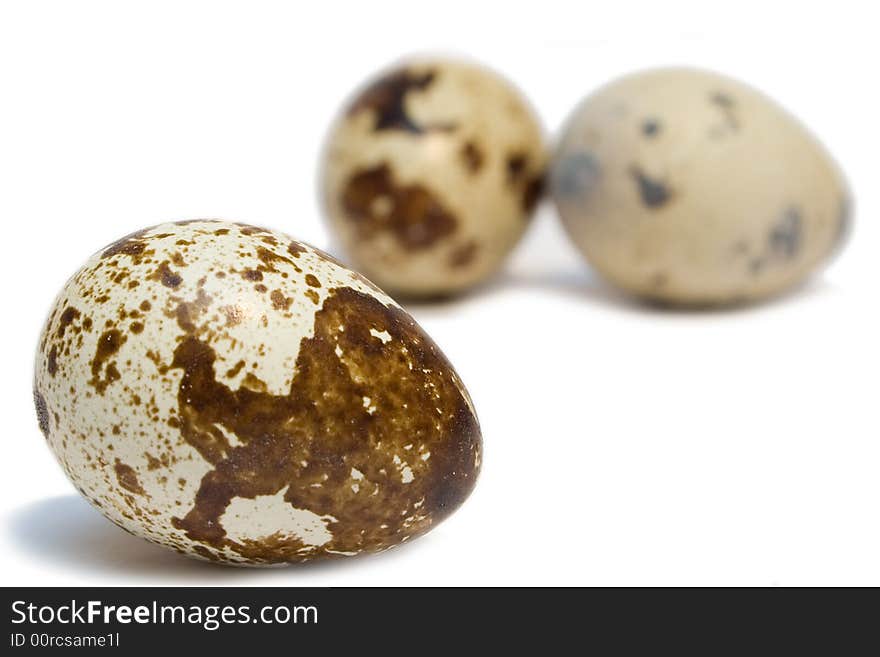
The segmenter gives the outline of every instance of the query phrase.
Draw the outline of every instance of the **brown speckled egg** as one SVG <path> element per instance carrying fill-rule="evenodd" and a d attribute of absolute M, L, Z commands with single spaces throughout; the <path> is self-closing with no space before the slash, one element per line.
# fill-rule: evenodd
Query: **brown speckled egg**
<path fill-rule="evenodd" d="M 277 232 L 227 222 L 197 221 L 161 225 L 132 234 L 98 252 L 70 279 L 55 302 L 40 341 L 36 361 L 34 396 L 40 425 L 48 443 L 77 489 L 113 522 L 132 533 L 190 555 L 234 564 L 271 564 L 381 551 L 423 534 L 456 509 L 471 492 L 480 467 L 481 439 L 476 415 L 464 386 L 437 346 L 395 302 L 361 276 L 317 250 Z"/>
<path fill-rule="evenodd" d="M 542 130 L 525 100 L 508 82 L 485 68 L 452 59 L 407 61 L 380 76 L 358 94 L 332 128 L 325 151 L 321 185 L 326 217 L 352 264 L 389 291 L 410 296 L 444 296 L 467 289 L 495 273 L 523 233 L 539 197 L 546 158 Z"/>
<path fill-rule="evenodd" d="M 724 304 L 765 298 L 798 284 L 827 259 L 845 232 L 849 219 L 849 193 L 844 179 L 827 152 L 794 118 L 767 97 L 741 83 L 713 73 L 686 69 L 663 69 L 624 76 L 591 95 L 576 109 L 563 133 L 551 167 L 551 192 L 568 233 L 595 269 L 613 283 L 640 297 L 675 304 L 702 305 Z"/>

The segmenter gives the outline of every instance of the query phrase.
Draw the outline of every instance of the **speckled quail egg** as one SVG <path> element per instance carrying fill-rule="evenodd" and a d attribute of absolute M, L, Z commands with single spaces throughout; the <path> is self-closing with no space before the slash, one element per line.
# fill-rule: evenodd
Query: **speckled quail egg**
<path fill-rule="evenodd" d="M 53 452 L 78 490 L 110 520 L 132 533 L 190 555 L 233 564 L 271 564 L 381 551 L 423 534 L 456 509 L 471 492 L 480 467 L 481 435 L 472 403 L 457 374 L 429 336 L 394 301 L 367 280 L 316 249 L 276 232 L 242 224 L 195 221 L 164 224 L 135 233 L 99 251 L 69 280 L 55 302 L 38 345 L 34 389 L 39 424 Z"/>
<path fill-rule="evenodd" d="M 828 258 L 846 231 L 850 206 L 848 188 L 835 163 L 822 146 L 800 123 L 769 98 L 741 83 L 714 73 L 687 69 L 660 69 L 634 74 L 618 79 L 589 96 L 574 112 L 564 130 L 551 164 L 550 191 L 568 233 L 593 267 L 611 282 L 642 298 L 674 304 L 714 305 L 766 298 L 798 284 Z"/>
<path fill-rule="evenodd" d="M 448 59 L 408 60 L 381 75 L 358 93 L 332 128 L 325 149 L 321 179 L 321 195 L 330 228 L 352 263 L 386 290 L 408 296 L 445 296 L 473 287 L 497 271 L 526 228 L 541 191 L 546 157 L 542 128 L 520 93 L 495 73 L 474 64 Z"/>

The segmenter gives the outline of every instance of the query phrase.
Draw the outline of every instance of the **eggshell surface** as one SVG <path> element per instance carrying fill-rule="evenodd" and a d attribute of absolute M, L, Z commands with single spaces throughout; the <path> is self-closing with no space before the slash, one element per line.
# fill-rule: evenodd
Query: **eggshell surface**
<path fill-rule="evenodd" d="M 409 60 L 386 72 L 360 91 L 331 129 L 324 155 L 321 184 L 325 213 L 330 226 L 354 266 L 389 291 L 410 296 L 447 295 L 470 288 L 495 273 L 524 232 L 541 192 L 546 156 L 542 128 L 519 92 L 495 73 L 471 63 L 445 59 Z"/>
<path fill-rule="evenodd" d="M 471 492 L 480 467 L 481 435 L 473 406 L 460 378 L 435 344 L 398 305 L 369 281 L 314 248 L 271 230 L 226 222 L 198 221 L 159 225 L 133 234 L 96 253 L 67 283 L 55 303 L 40 339 L 33 390 L 40 426 L 55 455 L 78 490 L 108 518 L 129 532 L 190 555 L 233 564 L 269 564 L 381 551 L 423 534 L 456 509 Z"/>
<path fill-rule="evenodd" d="M 570 117 L 554 155 L 550 175 L 551 194 L 570 237 L 600 274 L 629 293 L 652 300 L 686 305 L 723 304 L 766 298 L 798 284 L 828 258 L 847 231 L 850 203 L 847 185 L 833 160 L 815 138 L 773 100 L 739 82 L 710 72 L 686 69 L 662 69 L 633 74 L 614 81 L 586 98 Z"/>

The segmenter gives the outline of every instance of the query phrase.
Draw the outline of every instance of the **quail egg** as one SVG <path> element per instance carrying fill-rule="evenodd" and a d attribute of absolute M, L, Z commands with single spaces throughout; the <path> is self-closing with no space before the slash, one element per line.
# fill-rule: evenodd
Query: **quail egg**
<path fill-rule="evenodd" d="M 412 297 L 446 296 L 468 289 L 495 273 L 523 234 L 541 192 L 546 156 L 541 126 L 521 94 L 497 74 L 474 64 L 448 59 L 412 59 L 381 74 L 357 94 L 331 129 L 323 159 L 321 193 L 329 226 L 353 265 L 390 292 Z"/>
<path fill-rule="evenodd" d="M 48 444 L 79 491 L 109 519 L 127 531 L 186 554 L 230 564 L 274 564 L 381 551 L 422 535 L 455 510 L 471 492 L 480 467 L 482 437 L 471 400 L 456 372 L 429 336 L 394 301 L 366 279 L 314 248 L 271 230 L 229 222 L 196 221 L 164 224 L 129 235 L 99 251 L 69 280 L 56 300 L 41 337 L 36 358 L 34 397 L 40 426 Z"/>
<path fill-rule="evenodd" d="M 739 82 L 710 72 L 687 69 L 663 69 L 637 73 L 618 79 L 587 97 L 571 116 L 559 142 L 551 164 L 550 191 L 568 234 L 592 266 L 605 278 L 634 295 L 659 302 L 688 305 L 716 305 L 763 299 L 795 286 L 826 261 L 848 229 L 850 196 L 841 172 L 824 148 L 800 123 L 767 96 Z"/>

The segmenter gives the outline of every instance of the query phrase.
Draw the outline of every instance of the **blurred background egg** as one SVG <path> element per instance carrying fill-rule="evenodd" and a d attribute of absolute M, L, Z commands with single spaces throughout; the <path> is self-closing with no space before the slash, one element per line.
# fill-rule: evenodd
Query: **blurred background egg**
<path fill-rule="evenodd" d="M 321 194 L 328 223 L 350 262 L 390 292 L 410 296 L 441 296 L 456 293 L 478 284 L 497 271 L 526 228 L 541 192 L 545 161 L 545 146 L 540 124 L 522 95 L 499 75 L 475 64 L 449 59 L 411 59 L 384 72 L 355 95 L 331 129 L 322 162 Z"/>
<path fill-rule="evenodd" d="M 840 171 L 825 149 L 800 123 L 769 98 L 739 82 L 713 73 L 689 69 L 659 69 L 627 75 L 589 95 L 570 117 L 554 154 L 550 177 L 551 194 L 570 237 L 592 265 L 606 279 L 636 296 L 667 303 L 705 305 L 732 303 L 765 298 L 797 285 L 827 259 L 847 231 L 851 198 Z"/>
<path fill-rule="evenodd" d="M 40 429 L 75 487 L 110 520 L 130 532 L 192 556 L 238 564 L 269 564 L 385 550 L 424 533 L 457 508 L 471 492 L 480 467 L 481 435 L 472 403 L 457 374 L 434 343 L 397 304 L 371 283 L 319 251 L 279 233 L 243 224 L 198 221 L 159 225 L 128 236 L 96 253 L 68 282 L 56 300 L 41 337 L 36 358 L 34 394 Z"/>

